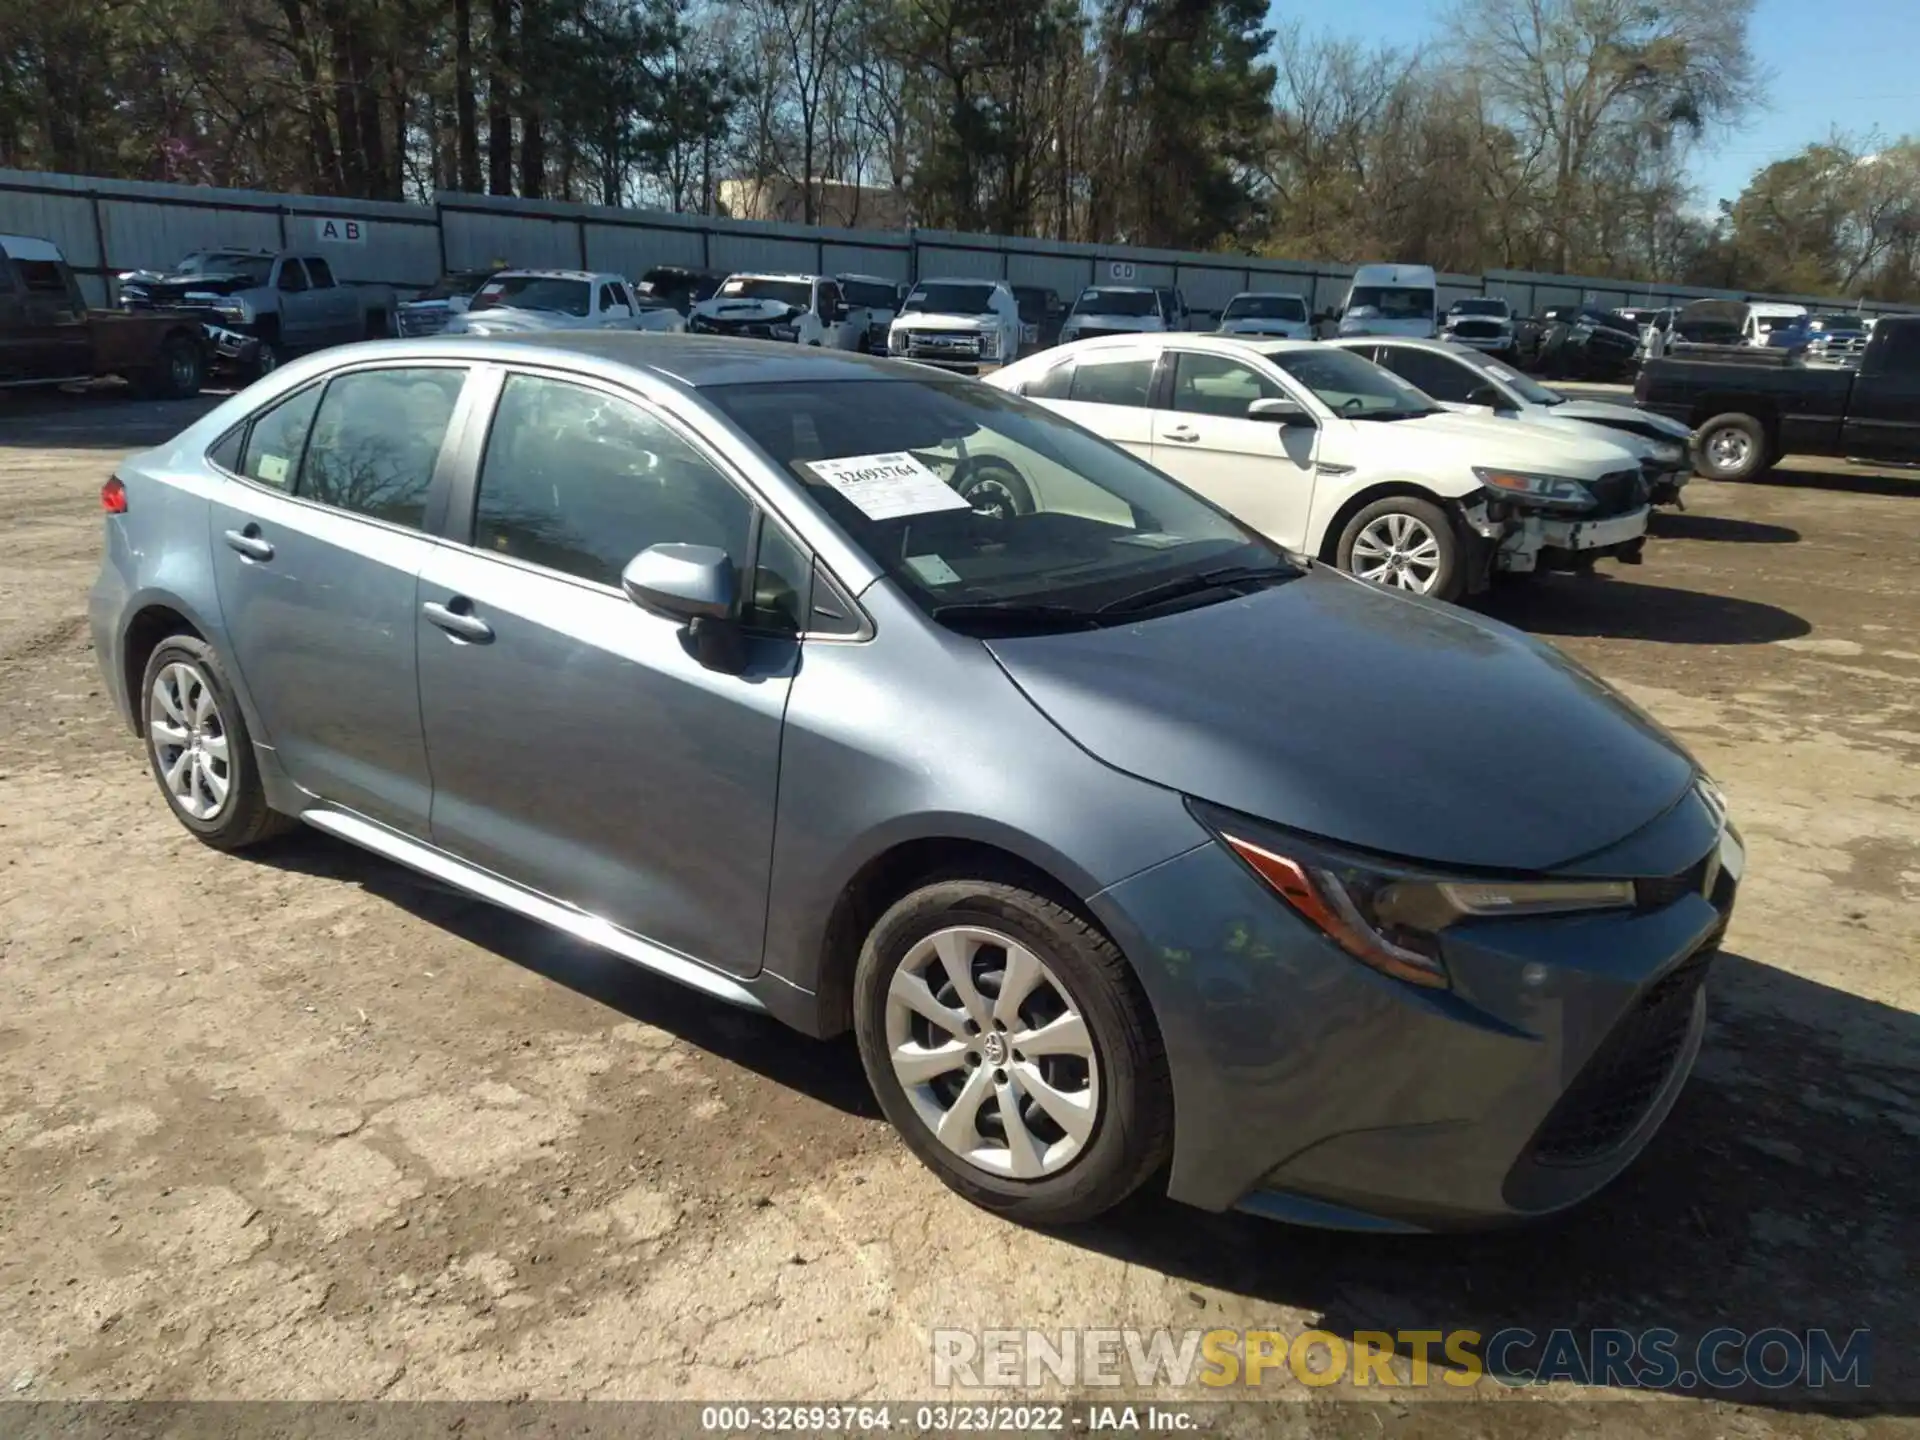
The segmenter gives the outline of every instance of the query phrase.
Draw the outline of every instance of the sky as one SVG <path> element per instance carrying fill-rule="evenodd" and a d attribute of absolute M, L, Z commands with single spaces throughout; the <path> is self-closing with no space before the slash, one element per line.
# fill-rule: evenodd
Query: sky
<path fill-rule="evenodd" d="M 1748 36 L 1758 66 L 1770 81 L 1763 86 L 1764 103 L 1732 130 L 1710 133 L 1692 164 L 1692 178 L 1701 188 L 1698 208 L 1711 214 L 1720 198 L 1735 198 L 1756 170 L 1826 136 L 1834 126 L 1861 136 L 1877 127 L 1890 140 L 1905 134 L 1920 138 L 1920 0 L 1758 0 Z M 1446 0 L 1272 0 L 1270 24 L 1296 20 L 1309 31 L 1329 32 L 1410 49 L 1435 42 L 1449 5 Z"/>

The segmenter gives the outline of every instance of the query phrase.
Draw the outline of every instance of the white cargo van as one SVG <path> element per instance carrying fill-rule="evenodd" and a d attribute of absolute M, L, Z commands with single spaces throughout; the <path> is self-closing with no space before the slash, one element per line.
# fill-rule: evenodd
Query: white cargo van
<path fill-rule="evenodd" d="M 1369 264 L 1356 268 L 1337 328 L 1340 336 L 1374 335 L 1425 338 L 1435 337 L 1438 299 L 1436 271 L 1428 265 Z"/>

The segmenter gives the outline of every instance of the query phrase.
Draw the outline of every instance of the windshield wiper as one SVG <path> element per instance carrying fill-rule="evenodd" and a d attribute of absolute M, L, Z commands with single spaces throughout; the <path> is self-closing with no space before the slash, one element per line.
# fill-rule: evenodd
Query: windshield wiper
<path fill-rule="evenodd" d="M 1233 566 L 1175 578 L 1120 597 L 1100 607 L 1096 614 L 1105 615 L 1149 609 L 1160 604 L 1188 596 L 1245 584 L 1268 584 L 1296 578 L 1301 572 L 1291 565 Z"/>
<path fill-rule="evenodd" d="M 1008 600 L 951 602 L 934 606 L 929 613 L 935 621 L 945 624 L 1009 626 L 1022 627 L 1086 628 L 1098 623 L 1093 612 L 1062 604 Z"/>

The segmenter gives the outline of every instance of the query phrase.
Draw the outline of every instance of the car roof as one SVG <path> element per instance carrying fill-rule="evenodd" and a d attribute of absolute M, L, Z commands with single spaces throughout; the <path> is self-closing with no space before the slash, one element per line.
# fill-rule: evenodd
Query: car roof
<path fill-rule="evenodd" d="M 1481 353 L 1469 347 L 1438 339 L 1404 336 L 1375 335 L 1337 337 L 1318 343 L 1339 348 L 1354 349 L 1364 346 L 1389 345 L 1398 348 L 1415 348 L 1454 356 L 1475 355 Z"/>
<path fill-rule="evenodd" d="M 1243 353 L 1250 350 L 1266 355 L 1298 351 L 1317 351 L 1325 349 L 1328 342 L 1280 339 L 1243 335 L 1220 335 L 1197 332 L 1145 332 L 1096 337 L 1041 351 L 1016 363 L 1025 364 L 1027 359 L 1046 357 L 1063 359 L 1074 354 L 1146 346 L 1162 348 L 1188 348 L 1227 354 Z"/>
<path fill-rule="evenodd" d="M 1304 301 L 1305 297 L 1302 292 L 1265 290 L 1248 290 L 1235 293 L 1229 301 L 1245 298 L 1284 298 Z"/>
<path fill-rule="evenodd" d="M 522 277 L 572 279 L 590 281 L 622 278 L 609 272 L 594 272 L 572 269 L 546 268 L 512 268 L 495 272 L 495 278 Z"/>
<path fill-rule="evenodd" d="M 950 379 L 929 367 L 846 351 L 812 349 L 785 343 L 728 337 L 613 330 L 535 332 L 488 336 L 446 336 L 374 342 L 356 348 L 388 358 L 455 359 L 465 357 L 509 363 L 588 363 L 588 368 L 604 373 L 623 369 L 661 378 L 691 391 L 710 386 L 806 381 Z M 321 353 L 339 357 L 344 353 L 336 350 Z"/>
<path fill-rule="evenodd" d="M 808 273 L 788 272 L 763 272 L 743 270 L 738 270 L 727 273 L 726 279 L 739 279 L 811 282 L 822 279 L 832 279 L 833 277 Z"/>

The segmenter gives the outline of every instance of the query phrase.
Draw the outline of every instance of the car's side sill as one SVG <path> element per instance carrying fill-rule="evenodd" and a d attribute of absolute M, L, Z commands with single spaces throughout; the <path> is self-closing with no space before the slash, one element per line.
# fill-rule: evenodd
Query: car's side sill
<path fill-rule="evenodd" d="M 765 1011 L 766 1005 L 744 985 L 695 961 L 636 937 L 600 918 L 544 897 L 358 816 L 334 809 L 308 808 L 299 816 L 305 823 L 497 905 L 617 955 L 626 960 L 716 998 L 752 1010 Z"/>

